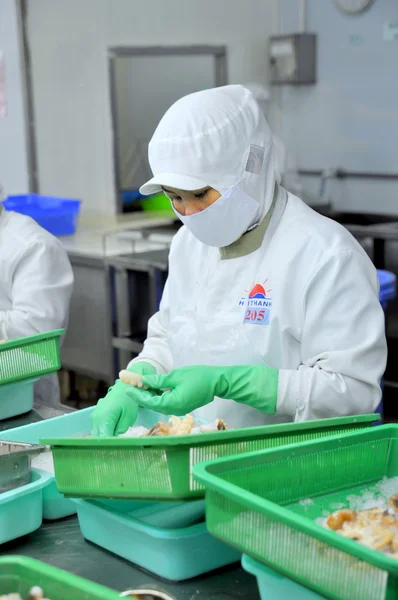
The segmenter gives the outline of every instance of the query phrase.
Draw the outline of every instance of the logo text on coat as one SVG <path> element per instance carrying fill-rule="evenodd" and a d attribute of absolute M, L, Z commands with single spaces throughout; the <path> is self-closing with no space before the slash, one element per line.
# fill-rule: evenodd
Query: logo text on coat
<path fill-rule="evenodd" d="M 246 306 L 246 310 L 244 319 L 244 323 L 251 324 L 265 325 L 269 324 L 270 315 L 270 311 L 272 307 L 271 289 L 266 290 L 264 286 L 266 282 L 265 280 L 264 284 L 255 284 L 249 292 L 247 297 L 241 297 L 239 304 L 241 306 Z"/>

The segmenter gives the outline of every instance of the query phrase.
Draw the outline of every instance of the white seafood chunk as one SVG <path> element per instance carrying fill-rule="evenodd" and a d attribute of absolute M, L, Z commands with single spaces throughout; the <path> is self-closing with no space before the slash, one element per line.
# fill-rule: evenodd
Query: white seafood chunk
<path fill-rule="evenodd" d="M 119 379 L 124 383 L 136 387 L 140 388 L 144 388 L 143 379 L 141 374 L 136 373 L 125 370 L 122 370 L 119 374 Z"/>

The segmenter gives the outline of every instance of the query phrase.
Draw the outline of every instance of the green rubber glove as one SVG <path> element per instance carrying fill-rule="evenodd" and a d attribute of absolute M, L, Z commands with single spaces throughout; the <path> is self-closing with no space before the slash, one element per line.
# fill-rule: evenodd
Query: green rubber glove
<path fill-rule="evenodd" d="M 92 430 L 92 436 L 116 436 L 126 432 L 128 428 L 134 424 L 137 418 L 139 408 L 138 399 L 141 397 L 149 401 L 154 394 L 154 392 L 137 388 L 124 383 L 118 379 L 115 383 L 108 391 L 105 397 L 99 400 L 95 409 L 91 414 Z M 155 375 L 156 369 L 151 365 L 144 362 L 137 362 L 127 368 L 128 371 L 145 375 Z"/>
<path fill-rule="evenodd" d="M 136 400 L 141 406 L 168 415 L 182 416 L 213 401 L 216 396 L 252 406 L 262 412 L 272 414 L 276 412 L 279 370 L 263 365 L 220 367 L 200 366 L 185 367 L 171 371 L 168 375 L 144 375 L 143 380 L 145 385 L 154 390 L 165 390 L 162 395 L 141 396 Z M 127 394 L 132 396 L 130 389 Z"/>

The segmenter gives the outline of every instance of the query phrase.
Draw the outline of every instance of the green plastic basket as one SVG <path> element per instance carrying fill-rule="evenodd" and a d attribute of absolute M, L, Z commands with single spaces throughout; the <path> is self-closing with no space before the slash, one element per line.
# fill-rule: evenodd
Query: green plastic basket
<path fill-rule="evenodd" d="M 31 587 L 38 586 L 42 588 L 46 596 L 52 600 L 115 600 L 119 599 L 119 594 L 109 589 L 36 560 L 19 556 L 9 556 L 0 558 L 0 594 L 19 593 L 25 599 Z M 115 583 L 117 578 L 115 574 Z"/>
<path fill-rule="evenodd" d="M 333 600 L 393 600 L 398 598 L 398 561 L 324 528 L 315 521 L 339 507 L 349 505 L 347 496 L 361 494 L 384 477 L 398 477 L 398 425 L 387 425 L 343 436 L 293 445 L 286 447 L 197 465 L 194 470 L 195 477 L 206 486 L 206 523 L 211 533 L 300 583 Z"/>
<path fill-rule="evenodd" d="M 38 378 L 57 371 L 61 367 L 60 358 L 60 346 L 59 341 L 61 336 L 65 333 L 63 329 L 27 337 L 10 341 L 0 344 L 0 386 L 22 380 Z"/>
<path fill-rule="evenodd" d="M 135 498 L 161 500 L 187 500 L 204 496 L 204 487 L 193 479 L 192 468 L 197 463 L 222 457 L 265 449 L 331 435 L 338 433 L 344 434 L 352 430 L 370 427 L 379 417 L 375 414 L 298 423 L 292 423 L 177 437 L 115 438 L 45 438 L 40 441 L 52 447 L 57 485 L 58 490 L 67 497 L 96 498 Z"/>

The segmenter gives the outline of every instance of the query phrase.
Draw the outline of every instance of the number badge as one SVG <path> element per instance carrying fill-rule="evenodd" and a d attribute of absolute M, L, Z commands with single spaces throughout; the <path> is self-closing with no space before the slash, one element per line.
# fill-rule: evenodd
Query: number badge
<path fill-rule="evenodd" d="M 260 310 L 252 309 L 247 309 L 245 316 L 244 322 L 247 323 L 253 324 L 268 325 L 269 323 L 270 309 L 269 308 L 265 309 L 258 309 Z"/>
<path fill-rule="evenodd" d="M 262 284 L 255 284 L 251 289 L 246 299 L 242 297 L 239 305 L 246 306 L 246 310 L 244 319 L 244 323 L 251 324 L 268 325 L 270 321 L 270 313 L 272 305 L 271 289 L 266 289 Z M 268 281 L 266 280 L 264 284 Z"/>

